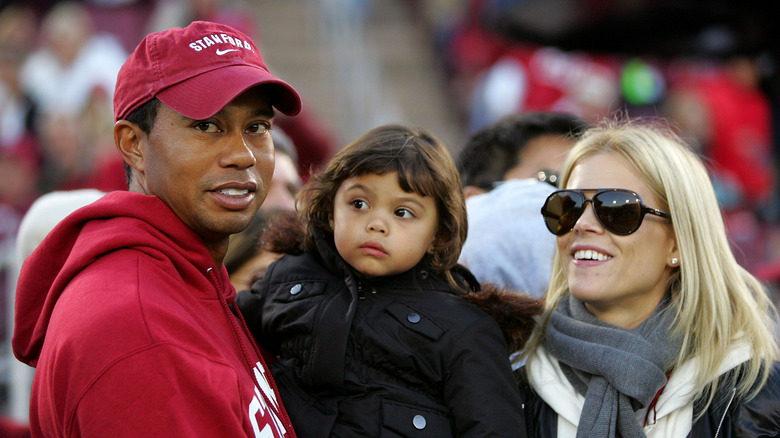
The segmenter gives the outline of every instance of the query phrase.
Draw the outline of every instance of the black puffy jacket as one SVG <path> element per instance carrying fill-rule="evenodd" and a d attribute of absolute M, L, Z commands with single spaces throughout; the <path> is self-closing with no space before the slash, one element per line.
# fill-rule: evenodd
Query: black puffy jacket
<path fill-rule="evenodd" d="M 734 388 L 723 383 L 719 388 L 712 403 L 704 413 L 693 425 L 688 437 L 693 438 L 759 438 L 780 437 L 780 363 L 776 362 L 766 384 L 755 398 L 747 401 L 736 399 Z M 523 406 L 527 427 L 527 436 L 535 438 L 555 438 L 557 434 L 557 413 L 541 399 L 530 386 L 525 375 L 524 369 L 520 368 L 516 373 L 523 400 Z M 727 382 L 731 379 L 723 378 L 721 382 Z"/>
<path fill-rule="evenodd" d="M 518 392 L 508 359 L 509 349 L 496 320 L 461 296 L 455 295 L 445 279 L 419 266 L 406 273 L 373 281 L 359 278 L 337 254 L 330 239 L 318 239 L 318 252 L 286 256 L 270 266 L 265 275 L 251 290 L 239 293 L 238 304 L 258 342 L 280 357 L 271 369 L 297 434 L 300 438 L 333 436 L 390 437 L 523 437 L 525 431 Z M 455 277 L 475 288 L 480 287 L 466 270 L 458 270 Z"/>

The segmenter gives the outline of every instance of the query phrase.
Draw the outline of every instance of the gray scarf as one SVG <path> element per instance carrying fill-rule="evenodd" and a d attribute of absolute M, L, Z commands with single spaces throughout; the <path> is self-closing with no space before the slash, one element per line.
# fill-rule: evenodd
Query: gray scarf
<path fill-rule="evenodd" d="M 585 307 L 583 303 L 570 295 L 565 295 L 552 313 L 544 344 L 545 348 L 558 360 L 563 371 L 570 382 L 585 399 L 577 430 L 577 437 L 621 437 L 626 438 L 645 437 L 641 424 L 637 421 L 634 411 L 648 406 L 667 381 L 666 373 L 671 362 L 677 355 L 681 346 L 681 338 L 671 336 L 670 330 L 674 322 L 674 313 L 667 299 L 663 300 L 651 316 L 633 331 L 608 324 L 594 317 Z"/>

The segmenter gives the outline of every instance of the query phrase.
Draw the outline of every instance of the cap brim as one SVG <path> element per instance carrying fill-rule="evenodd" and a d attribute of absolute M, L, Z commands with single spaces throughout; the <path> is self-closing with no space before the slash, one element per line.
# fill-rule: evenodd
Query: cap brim
<path fill-rule="evenodd" d="M 293 87 L 264 70 L 256 67 L 245 65 L 231 65 L 206 72 L 179 83 L 171 86 L 160 92 L 156 96 L 164 103 L 180 114 L 193 119 L 203 119 L 213 116 L 235 98 L 248 89 L 258 85 L 269 85 L 271 104 L 282 113 L 289 116 L 297 115 L 301 110 L 301 98 Z"/>

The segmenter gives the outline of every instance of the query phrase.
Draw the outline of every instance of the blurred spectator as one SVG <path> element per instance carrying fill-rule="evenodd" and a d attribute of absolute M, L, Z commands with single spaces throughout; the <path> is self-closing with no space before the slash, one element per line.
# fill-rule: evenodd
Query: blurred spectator
<path fill-rule="evenodd" d="M 294 118 L 278 114 L 274 124 L 284 130 L 295 145 L 298 157 L 298 171 L 304 183 L 308 180 L 311 174 L 322 168 L 330 159 L 336 151 L 332 132 L 323 126 L 316 114 L 305 106 L 306 102 L 304 97 L 304 105 L 300 114 Z"/>
<path fill-rule="evenodd" d="M 551 111 L 572 113 L 592 123 L 616 109 L 620 100 L 619 61 L 615 58 L 582 52 L 565 52 L 556 48 L 506 38 L 500 29 L 490 28 L 487 23 L 494 21 L 496 14 L 507 8 L 507 1 L 467 0 L 458 8 L 446 3 L 442 6 L 427 6 L 429 16 L 435 26 L 433 30 L 439 39 L 439 51 L 454 102 L 467 120 L 469 132 L 473 132 L 509 114 L 533 111 Z M 445 21 L 436 13 L 439 9 L 460 11 L 456 20 Z"/>
<path fill-rule="evenodd" d="M 539 212 L 545 200 L 556 188 L 548 183 L 529 178 L 525 179 L 508 180 L 489 193 L 470 197 L 466 202 L 469 222 L 469 234 L 460 256 L 460 263 L 469 268 L 479 281 L 493 283 L 526 293 L 534 297 L 542 297 L 547 290 L 555 246 L 555 240 L 544 234 L 545 228 Z"/>
<path fill-rule="evenodd" d="M 13 292 L 10 288 L 17 273 L 13 264 L 13 253 L 16 236 L 22 216 L 39 194 L 36 188 L 39 159 L 31 125 L 34 111 L 32 102 L 21 89 L 18 79 L 19 67 L 32 48 L 36 30 L 36 19 L 33 9 L 20 5 L 10 5 L 0 9 L 0 338 L 4 342 L 10 338 L 10 316 L 13 310 L 12 301 Z M 15 423 L 8 417 L 0 416 L 0 436 L 11 438 L 30 437 L 30 429 L 25 425 Z M 0 362 L 4 363 L 2 377 L 4 384 L 4 394 L 11 394 L 9 387 L 13 378 L 7 374 L 15 361 L 10 359 L 10 351 L 4 348 L 0 354 Z M 0 402 L 5 400 L 0 396 Z"/>
<path fill-rule="evenodd" d="M 290 138 L 279 128 L 275 127 L 272 131 L 275 151 L 275 162 L 274 171 L 270 186 L 266 197 L 260 208 L 266 212 L 283 211 L 295 211 L 295 197 L 302 185 L 302 181 L 298 172 L 297 163 L 297 155 L 295 145 Z"/>
<path fill-rule="evenodd" d="M 41 113 L 38 117 L 38 123 L 37 130 L 39 134 L 43 153 L 43 159 L 40 186 L 43 193 L 55 190 L 68 190 L 80 185 L 86 180 L 92 169 L 92 165 L 89 155 L 85 153 L 88 149 L 84 135 L 78 124 L 78 119 L 72 112 L 64 110 L 49 110 Z"/>
<path fill-rule="evenodd" d="M 35 154 L 41 167 L 38 184 L 29 184 L 30 178 L 24 183 L 26 187 L 37 187 L 40 193 L 56 190 L 66 190 L 90 187 L 106 191 L 127 188 L 121 160 L 114 152 L 113 143 L 112 96 L 117 73 L 127 54 L 112 35 L 95 33 L 90 16 L 82 3 L 66 1 L 54 5 L 43 18 L 40 28 L 39 44 L 24 61 L 18 74 L 22 92 L 29 95 L 36 110 L 32 125 L 34 129 L 36 144 Z M 21 184 L 15 190 L 23 191 Z"/>
<path fill-rule="evenodd" d="M 471 96 L 470 120 L 469 125 L 471 130 L 475 130 L 493 122 L 505 115 L 518 112 L 541 111 L 567 112 L 578 116 L 590 122 L 595 122 L 615 110 L 620 98 L 619 75 L 619 62 L 612 58 L 583 53 L 567 53 L 552 47 L 541 47 L 530 44 L 514 44 L 492 65 L 477 76 Z"/>
<path fill-rule="evenodd" d="M 490 191 L 500 182 L 510 179 L 537 178 L 539 171 L 552 172 L 553 176 L 559 171 L 574 140 L 589 124 L 585 121 L 567 113 L 539 112 L 508 115 L 473 134 L 468 140 L 459 154 L 456 161 L 467 198 L 472 195 Z"/>
<path fill-rule="evenodd" d="M 82 4 L 70 0 L 55 5 L 43 19 L 40 30 L 40 45 L 32 52 L 23 65 L 20 74 L 21 85 L 42 111 L 67 111 L 77 114 L 82 111 L 96 90 L 106 96 L 113 96 L 114 85 L 119 68 L 127 57 L 127 53 L 113 35 L 95 33 L 90 16 Z"/>
<path fill-rule="evenodd" d="M 10 279 L 17 274 L 13 268 L 12 257 L 16 233 L 21 220 L 21 216 L 17 211 L 6 205 L 0 204 L 0 339 L 6 340 L 10 338 L 10 325 L 7 317 L 12 314 L 10 304 L 7 298 L 10 293 L 8 287 L 11 283 Z M 1 349 L 0 360 L 5 357 L 7 351 L 5 348 Z"/>
<path fill-rule="evenodd" d="M 259 29 L 251 11 L 236 2 L 227 2 L 223 0 L 157 0 L 147 26 L 147 33 L 155 32 L 173 27 L 183 27 L 194 21 L 210 21 L 225 24 L 235 28 L 252 37 L 257 37 Z"/>
<path fill-rule="evenodd" d="M 767 233 L 777 225 L 769 222 L 774 208 L 776 176 L 771 108 L 769 100 L 760 87 L 760 75 L 756 59 L 750 56 L 730 55 L 722 62 L 677 62 L 669 72 L 671 87 L 663 108 L 664 114 L 676 122 L 680 134 L 697 148 L 698 153 L 706 159 L 718 200 L 723 210 L 724 219 L 732 247 L 740 264 L 754 274 L 772 254 Z"/>
<path fill-rule="evenodd" d="M 81 186 L 84 188 L 93 188 L 104 191 L 123 190 L 127 187 L 123 161 L 116 153 L 113 137 L 113 120 L 111 116 L 113 109 L 112 97 L 97 90 L 92 93 L 85 109 L 79 116 L 79 121 L 88 150 L 86 154 L 90 157 L 93 168 L 91 177 Z"/>
<path fill-rule="evenodd" d="M 775 181 L 772 155 L 773 151 L 772 142 L 771 112 L 769 100 L 759 87 L 760 76 L 756 60 L 748 56 L 732 56 L 721 66 L 705 69 L 704 73 L 694 74 L 679 79 L 675 92 L 684 93 L 689 99 L 698 99 L 697 104 L 702 111 L 699 116 L 707 119 L 698 123 L 709 129 L 690 133 L 696 135 L 703 154 L 710 159 L 716 178 L 728 186 L 737 189 L 732 198 L 719 200 L 727 208 L 763 208 L 771 197 Z M 678 111 L 671 116 L 679 117 L 683 111 Z"/>
<path fill-rule="evenodd" d="M 18 78 L 20 66 L 30 51 L 36 30 L 35 14 L 28 8 L 13 5 L 0 10 L 0 174 L 4 180 L 0 187 L 0 203 L 8 205 L 21 214 L 26 210 L 38 194 L 36 187 L 39 157 L 36 143 L 33 135 L 32 122 L 34 111 L 33 103 L 21 88 Z"/>
<path fill-rule="evenodd" d="M 154 7 L 161 0 L 82 0 L 92 19 L 97 33 L 110 33 L 118 39 L 125 51 L 131 52 L 145 35 L 145 31 Z"/>
<path fill-rule="evenodd" d="M 435 50 L 439 56 L 443 55 L 453 37 L 461 28 L 466 27 L 461 25 L 464 16 L 471 13 L 472 1 L 456 0 L 431 0 L 419 1 L 411 1 L 412 13 L 418 16 L 425 17 L 433 34 Z M 478 16 L 472 15 L 475 21 L 478 21 Z"/>
<path fill-rule="evenodd" d="M 42 113 L 39 117 L 40 144 L 43 151 L 43 160 L 41 176 L 39 183 L 42 192 L 57 190 L 71 190 L 83 188 L 93 188 L 106 191 L 127 189 L 122 160 L 115 153 L 113 157 L 104 153 L 107 147 L 93 143 L 99 134 L 90 132 L 84 116 L 66 111 L 49 111 Z M 110 117 L 112 112 L 102 113 Z"/>
<path fill-rule="evenodd" d="M 5 205 L 20 214 L 24 213 L 38 195 L 37 185 L 39 172 L 38 162 L 31 136 L 25 136 L 23 141 L 13 146 L 0 145 L 0 175 L 2 175 L 2 182 L 0 186 L 0 205 Z"/>
<path fill-rule="evenodd" d="M 509 43 L 482 25 L 482 10 L 490 0 L 465 0 L 459 8 L 453 9 L 458 15 L 454 18 L 445 22 L 441 17 L 433 17 L 434 24 L 440 26 L 433 30 L 438 37 L 439 52 L 448 82 L 448 88 L 459 113 L 468 119 L 470 110 L 470 97 L 474 94 L 473 90 L 478 76 L 497 61 L 507 48 Z M 426 10 L 436 12 L 435 6 L 430 6 Z"/>
<path fill-rule="evenodd" d="M 549 279 L 556 239 L 547 232 L 539 212 L 547 196 L 555 189 L 553 185 L 567 155 L 577 138 L 589 126 L 585 121 L 569 114 L 553 113 L 527 113 L 507 116 L 472 135 L 458 157 L 457 162 L 464 186 L 464 193 L 477 194 L 466 198 L 469 230 L 459 261 L 468 267 L 480 281 L 493 283 L 540 297 L 545 293 Z M 539 175 L 543 175 L 547 182 L 539 181 Z"/>
<path fill-rule="evenodd" d="M 22 89 L 19 80 L 20 67 L 33 48 L 36 32 L 36 23 L 34 13 L 28 8 L 12 5 L 0 10 L 0 145 L 8 145 L 17 143 L 28 131 L 32 109 L 32 102 Z"/>

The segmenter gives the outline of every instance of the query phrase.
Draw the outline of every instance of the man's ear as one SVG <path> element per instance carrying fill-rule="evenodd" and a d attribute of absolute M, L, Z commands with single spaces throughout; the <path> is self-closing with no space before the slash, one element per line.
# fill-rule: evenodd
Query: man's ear
<path fill-rule="evenodd" d="M 146 133 L 141 130 L 138 126 L 126 120 L 119 120 L 114 127 L 114 138 L 116 146 L 125 163 L 134 169 L 140 172 L 144 172 L 144 160 L 146 149 Z"/>

